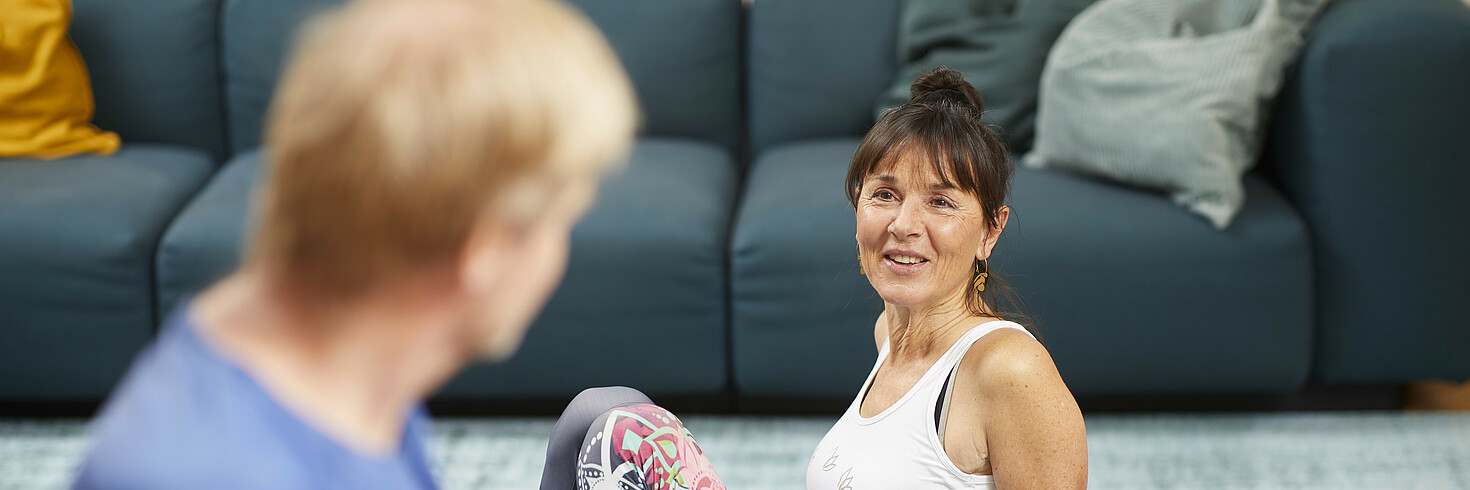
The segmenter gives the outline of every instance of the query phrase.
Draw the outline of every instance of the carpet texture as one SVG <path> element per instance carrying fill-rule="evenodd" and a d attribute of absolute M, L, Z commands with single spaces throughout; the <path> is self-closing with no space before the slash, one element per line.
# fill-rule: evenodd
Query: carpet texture
<path fill-rule="evenodd" d="M 1470 489 L 1470 414 L 1385 412 L 1179 415 L 1089 415 L 1090 489 Z M 805 466 L 811 451 L 835 418 L 710 416 L 692 415 L 683 417 L 730 489 L 804 489 Z M 546 439 L 554 420 L 547 418 L 496 418 L 488 419 L 448 419 L 438 422 L 432 447 L 445 490 L 476 489 L 534 489 L 539 479 Z M 0 420 L 0 489 L 64 489 L 87 445 L 84 422 Z"/>

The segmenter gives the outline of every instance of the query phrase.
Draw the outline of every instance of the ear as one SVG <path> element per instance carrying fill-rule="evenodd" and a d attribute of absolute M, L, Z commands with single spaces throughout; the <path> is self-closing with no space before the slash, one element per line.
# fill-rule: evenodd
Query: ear
<path fill-rule="evenodd" d="M 492 297 L 474 293 L 484 293 L 498 287 L 510 265 L 508 258 L 515 256 L 509 249 L 513 235 L 502 220 L 480 219 L 471 231 L 461 251 L 457 269 L 460 290 L 482 297 Z"/>
<path fill-rule="evenodd" d="M 1000 236 L 1007 224 L 1010 210 L 1008 206 L 1003 206 L 998 209 L 995 224 L 986 231 L 986 235 L 982 239 L 977 248 L 975 256 L 977 260 L 986 260 L 990 255 Z"/>

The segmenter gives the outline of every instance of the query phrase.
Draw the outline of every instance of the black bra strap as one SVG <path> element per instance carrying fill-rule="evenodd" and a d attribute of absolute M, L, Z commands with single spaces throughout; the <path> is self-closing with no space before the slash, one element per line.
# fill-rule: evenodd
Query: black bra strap
<path fill-rule="evenodd" d="M 935 418 L 936 426 L 939 438 L 942 444 L 944 438 L 945 428 L 947 424 L 948 402 L 948 397 L 949 393 L 952 389 L 956 372 L 958 367 L 958 364 L 948 375 L 944 384 L 941 388 L 935 407 Z"/>

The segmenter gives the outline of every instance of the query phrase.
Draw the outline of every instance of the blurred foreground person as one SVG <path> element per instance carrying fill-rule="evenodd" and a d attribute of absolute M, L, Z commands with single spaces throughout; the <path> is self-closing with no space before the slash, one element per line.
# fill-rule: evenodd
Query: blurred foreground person
<path fill-rule="evenodd" d="M 570 230 L 592 201 L 599 179 L 628 149 L 637 117 L 631 84 L 605 41 L 585 18 L 559 2 L 526 0 L 359 0 L 310 24 L 273 100 L 267 132 L 268 164 L 257 199 L 256 227 L 240 269 L 176 310 L 112 396 L 93 426 L 95 444 L 78 475 L 76 489 L 178 489 L 435 488 L 425 451 L 427 419 L 422 400 L 466 364 L 478 358 L 503 359 L 515 352 L 530 322 L 558 283 L 566 266 Z"/>

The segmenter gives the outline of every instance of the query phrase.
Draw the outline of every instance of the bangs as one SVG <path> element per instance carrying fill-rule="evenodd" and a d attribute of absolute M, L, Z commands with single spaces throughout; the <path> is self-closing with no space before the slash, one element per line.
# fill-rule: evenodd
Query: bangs
<path fill-rule="evenodd" d="M 1003 199 L 1006 190 L 1000 189 L 999 193 L 988 192 L 995 184 L 992 172 L 981 171 L 1000 165 L 1009 167 L 1009 161 L 996 162 L 994 152 L 974 129 L 963 122 L 941 116 L 937 111 L 904 111 L 894 110 L 885 115 L 868 134 L 855 153 L 847 178 L 849 200 L 856 207 L 857 194 L 865 180 L 875 174 L 895 172 L 900 161 L 907 157 L 915 158 L 927 164 L 928 168 L 944 185 L 961 190 L 985 203 L 987 195 L 994 194 Z M 999 207 L 986 205 L 987 213 Z"/>
<path fill-rule="evenodd" d="M 907 157 L 922 162 L 939 180 L 943 185 L 965 191 L 978 198 L 980 186 L 977 168 L 965 151 L 956 151 L 954 143 L 938 139 L 932 139 L 911 137 L 900 141 L 888 151 L 884 152 L 864 177 L 881 174 L 892 174 L 904 171 L 898 169 L 899 163 Z"/>

